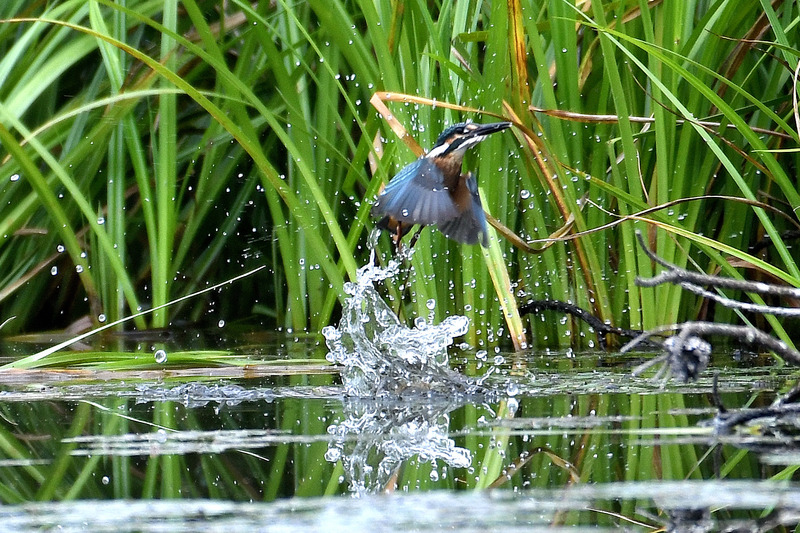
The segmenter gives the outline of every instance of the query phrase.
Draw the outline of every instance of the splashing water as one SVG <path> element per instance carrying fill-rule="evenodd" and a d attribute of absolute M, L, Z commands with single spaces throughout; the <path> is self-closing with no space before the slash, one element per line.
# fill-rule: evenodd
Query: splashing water
<path fill-rule="evenodd" d="M 446 394 L 474 394 L 482 391 L 481 382 L 466 377 L 450 369 L 447 349 L 455 337 L 466 334 L 469 324 L 468 318 L 461 316 L 451 316 L 438 325 L 429 325 L 417 318 L 416 327 L 410 328 L 404 325 L 376 291 L 373 283 L 394 277 L 400 270 L 401 261 L 393 258 L 385 269 L 369 264 L 358 270 L 356 283 L 346 283 L 344 289 L 349 296 L 345 302 L 339 327 L 327 326 L 322 331 L 329 349 L 327 360 L 344 366 L 343 377 L 345 392 L 348 396 L 363 397 L 397 396 L 409 393 Z"/>
<path fill-rule="evenodd" d="M 410 258 L 392 259 L 385 269 L 375 266 L 374 255 L 369 264 L 358 270 L 356 283 L 346 283 L 344 290 L 348 294 L 339 327 L 327 326 L 323 331 L 329 351 L 327 359 L 344 367 L 342 373 L 345 392 L 344 419 L 327 427 L 332 438 L 325 458 L 332 462 L 341 461 L 352 495 L 357 496 L 389 489 L 398 467 L 412 456 L 432 464 L 431 476 L 446 475 L 448 467 L 467 468 L 473 462 L 469 450 L 457 447 L 449 435 L 449 412 L 469 397 L 488 394 L 480 379 L 471 379 L 450 369 L 447 349 L 455 337 L 466 334 L 469 324 L 467 317 L 453 315 L 437 325 L 429 325 L 419 317 L 412 328 L 405 326 L 376 291 L 374 283 L 395 277 L 400 271 L 401 260 Z"/>

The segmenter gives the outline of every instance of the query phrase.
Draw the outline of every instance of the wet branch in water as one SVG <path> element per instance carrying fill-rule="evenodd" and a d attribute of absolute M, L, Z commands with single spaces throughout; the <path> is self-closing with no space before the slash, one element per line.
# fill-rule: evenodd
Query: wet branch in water
<path fill-rule="evenodd" d="M 666 363 L 657 374 L 656 379 L 670 373 L 683 382 L 696 379 L 710 361 L 711 345 L 701 338 L 714 335 L 731 337 L 744 344 L 771 350 L 791 364 L 800 366 L 800 352 L 790 347 L 784 342 L 754 327 L 696 321 L 690 321 L 685 323 L 662 326 L 643 332 L 623 347 L 620 351 L 625 352 L 656 335 L 672 331 L 677 332 L 665 340 L 662 346 L 664 354 L 634 369 L 634 375 L 638 375 L 647 369 L 659 363 Z M 714 288 L 738 290 L 751 293 L 788 298 L 800 298 L 800 289 L 795 288 L 708 275 L 689 271 L 662 259 L 649 249 L 641 232 L 637 230 L 636 235 L 641 247 L 654 262 L 666 268 L 663 272 L 651 278 L 636 278 L 636 285 L 644 287 L 654 287 L 663 283 L 671 283 L 713 300 L 723 306 L 738 310 L 781 316 L 800 316 L 800 309 L 796 308 L 761 305 L 743 302 L 722 296 L 708 289 Z"/>
<path fill-rule="evenodd" d="M 665 363 L 655 376 L 656 380 L 672 376 L 683 382 L 694 380 L 709 364 L 712 350 L 711 345 L 702 337 L 715 336 L 730 337 L 743 344 L 772 351 L 793 365 L 800 366 L 800 353 L 782 341 L 752 326 L 696 321 L 661 326 L 645 331 L 615 327 L 605 323 L 591 312 L 569 303 L 556 300 L 534 300 L 520 306 L 520 314 L 538 314 L 544 311 L 554 311 L 567 313 L 587 323 L 598 334 L 598 343 L 602 350 L 606 348 L 605 335 L 612 334 L 633 339 L 620 349 L 626 352 L 644 343 L 659 345 L 663 351 L 661 355 L 637 367 L 634 371 L 635 377 L 659 363 Z M 643 287 L 654 287 L 664 283 L 671 283 L 730 308 L 743 311 L 781 316 L 800 316 L 800 308 L 762 305 L 730 299 L 710 290 L 715 288 L 737 290 L 760 295 L 800 299 L 800 289 L 757 282 L 727 278 L 688 271 L 661 258 L 648 248 L 640 231 L 636 231 L 636 235 L 640 245 L 649 258 L 667 270 L 650 278 L 636 277 L 636 284 Z M 666 340 L 658 341 L 654 336 L 665 336 Z"/>
<path fill-rule="evenodd" d="M 800 353 L 782 341 L 752 326 L 692 321 L 683 323 L 657 327 L 642 333 L 620 349 L 625 352 L 657 335 L 672 331 L 676 332 L 663 342 L 661 355 L 641 365 L 634 370 L 634 376 L 657 364 L 664 363 L 654 379 L 671 374 L 677 379 L 685 382 L 696 379 L 709 363 L 712 351 L 711 344 L 701 337 L 726 336 L 748 345 L 770 350 L 792 365 L 800 366 Z M 767 407 L 729 410 L 722 404 L 718 391 L 718 375 L 714 375 L 712 397 L 718 413 L 706 423 L 713 428 L 715 436 L 720 437 L 742 432 L 752 436 L 758 433 L 762 438 L 749 439 L 737 445 L 765 452 L 782 453 L 798 449 L 794 439 L 798 428 L 797 416 L 800 411 L 800 385 L 796 385 L 793 389 Z M 671 283 L 713 300 L 721 305 L 737 310 L 781 316 L 800 316 L 800 308 L 760 305 L 731 299 L 712 291 L 716 289 L 731 289 L 753 294 L 783 298 L 800 298 L 800 289 L 795 288 L 707 275 L 688 271 L 662 259 L 649 249 L 641 233 L 637 230 L 636 235 L 640 245 L 650 259 L 667 270 L 647 279 L 637 277 L 636 284 L 643 287 L 654 287 L 663 283 Z"/>

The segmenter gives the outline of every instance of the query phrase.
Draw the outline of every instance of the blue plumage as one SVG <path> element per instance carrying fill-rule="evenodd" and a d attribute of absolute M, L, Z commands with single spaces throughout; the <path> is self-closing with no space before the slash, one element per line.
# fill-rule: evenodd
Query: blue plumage
<path fill-rule="evenodd" d="M 465 244 L 475 244 L 479 242 L 484 248 L 488 246 L 488 231 L 485 215 L 478 191 L 477 182 L 473 174 L 469 173 L 465 180 L 466 185 L 471 197 L 471 206 L 454 219 L 438 224 L 438 228 L 446 237 Z"/>
<path fill-rule="evenodd" d="M 459 213 L 456 205 L 451 196 L 449 189 L 445 186 L 443 174 L 439 169 L 430 159 L 423 157 L 410 164 L 403 169 L 392 179 L 376 202 L 373 208 L 373 214 L 389 214 L 398 221 L 412 224 L 430 225 L 443 223 L 456 217 Z"/>

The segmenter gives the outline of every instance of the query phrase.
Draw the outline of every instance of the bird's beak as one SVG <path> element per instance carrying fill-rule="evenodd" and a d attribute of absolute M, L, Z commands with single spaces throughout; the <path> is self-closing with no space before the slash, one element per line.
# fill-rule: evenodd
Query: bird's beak
<path fill-rule="evenodd" d="M 470 137 L 477 137 L 482 138 L 497 132 L 503 131 L 511 126 L 512 122 L 497 122 L 499 123 L 479 124 L 473 124 L 474 128 L 467 134 Z"/>
<path fill-rule="evenodd" d="M 465 128 L 465 132 L 451 142 L 450 146 L 445 152 L 457 151 L 463 154 L 469 148 L 477 144 L 486 139 L 486 137 L 494 133 L 502 131 L 512 126 L 511 122 L 497 122 L 499 123 L 481 124 L 471 123 Z"/>

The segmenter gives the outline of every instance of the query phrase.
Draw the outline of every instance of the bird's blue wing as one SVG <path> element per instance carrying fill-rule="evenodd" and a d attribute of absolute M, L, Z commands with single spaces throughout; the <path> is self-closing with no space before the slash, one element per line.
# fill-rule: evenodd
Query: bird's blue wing
<path fill-rule="evenodd" d="M 390 182 L 375 203 L 372 209 L 372 215 L 387 215 L 407 224 L 420 224 L 425 225 L 442 223 L 452 219 L 458 215 L 458 209 L 451 196 L 449 190 L 445 188 L 442 172 L 430 159 L 423 157 L 403 168 Z"/>
<path fill-rule="evenodd" d="M 437 224 L 439 229 L 446 237 L 465 244 L 475 244 L 479 242 L 484 247 L 488 247 L 488 237 L 487 224 L 484 212 L 478 191 L 476 178 L 471 173 L 466 178 L 465 183 L 470 195 L 470 207 L 454 218 Z"/>

